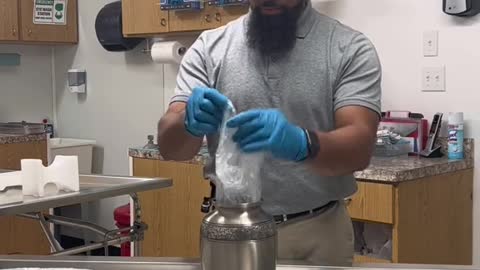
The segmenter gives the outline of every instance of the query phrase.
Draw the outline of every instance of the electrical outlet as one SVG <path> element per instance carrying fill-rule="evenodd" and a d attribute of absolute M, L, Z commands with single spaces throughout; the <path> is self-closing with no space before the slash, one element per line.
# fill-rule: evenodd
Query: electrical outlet
<path fill-rule="evenodd" d="M 434 57 L 438 56 L 438 31 L 426 31 L 425 33 L 424 31 L 423 42 L 423 48 L 424 56 L 427 57 Z"/>
<path fill-rule="evenodd" d="M 439 67 L 424 67 L 422 73 L 422 90 L 426 92 L 431 91 L 446 91 L 446 75 L 445 68 L 446 67 L 443 66 Z"/>

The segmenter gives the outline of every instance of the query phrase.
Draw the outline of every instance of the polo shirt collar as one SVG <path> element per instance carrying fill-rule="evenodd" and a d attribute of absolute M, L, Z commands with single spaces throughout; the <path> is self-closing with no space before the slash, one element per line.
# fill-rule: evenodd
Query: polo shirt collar
<path fill-rule="evenodd" d="M 314 10 L 312 6 L 311 0 L 305 0 L 307 1 L 307 5 L 297 24 L 297 38 L 304 38 L 308 35 L 312 28 L 315 22 L 315 17 Z"/>

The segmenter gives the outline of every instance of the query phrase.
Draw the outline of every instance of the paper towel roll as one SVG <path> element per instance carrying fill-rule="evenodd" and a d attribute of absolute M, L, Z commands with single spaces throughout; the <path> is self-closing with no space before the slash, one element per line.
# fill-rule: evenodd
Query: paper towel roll
<path fill-rule="evenodd" d="M 174 41 L 164 41 L 160 42 L 155 42 L 151 49 L 151 55 L 152 59 L 155 63 L 170 64 L 174 63 L 178 64 L 181 62 L 182 58 L 186 51 L 186 49 L 183 45 L 178 42 Z"/>

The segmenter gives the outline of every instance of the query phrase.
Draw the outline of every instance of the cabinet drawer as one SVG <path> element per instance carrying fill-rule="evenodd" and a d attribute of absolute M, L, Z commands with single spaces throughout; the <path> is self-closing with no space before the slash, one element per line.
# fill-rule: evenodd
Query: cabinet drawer
<path fill-rule="evenodd" d="M 347 205 L 350 216 L 354 219 L 391 224 L 393 224 L 394 208 L 394 188 L 392 185 L 375 183 L 363 182 L 358 181 L 358 191 L 354 196 L 347 201 Z"/>
<path fill-rule="evenodd" d="M 384 259 L 377 258 L 360 255 L 355 254 L 354 259 L 354 264 L 388 264 L 392 263 L 391 261 Z"/>

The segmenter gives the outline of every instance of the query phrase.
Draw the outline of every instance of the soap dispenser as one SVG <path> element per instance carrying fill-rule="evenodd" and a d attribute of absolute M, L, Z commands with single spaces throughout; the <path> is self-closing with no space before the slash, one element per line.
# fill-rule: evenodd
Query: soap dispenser
<path fill-rule="evenodd" d="M 455 16 L 460 16 L 464 17 L 473 16 L 479 13 L 480 13 L 480 0 L 443 0 L 443 11 L 447 14 Z"/>

